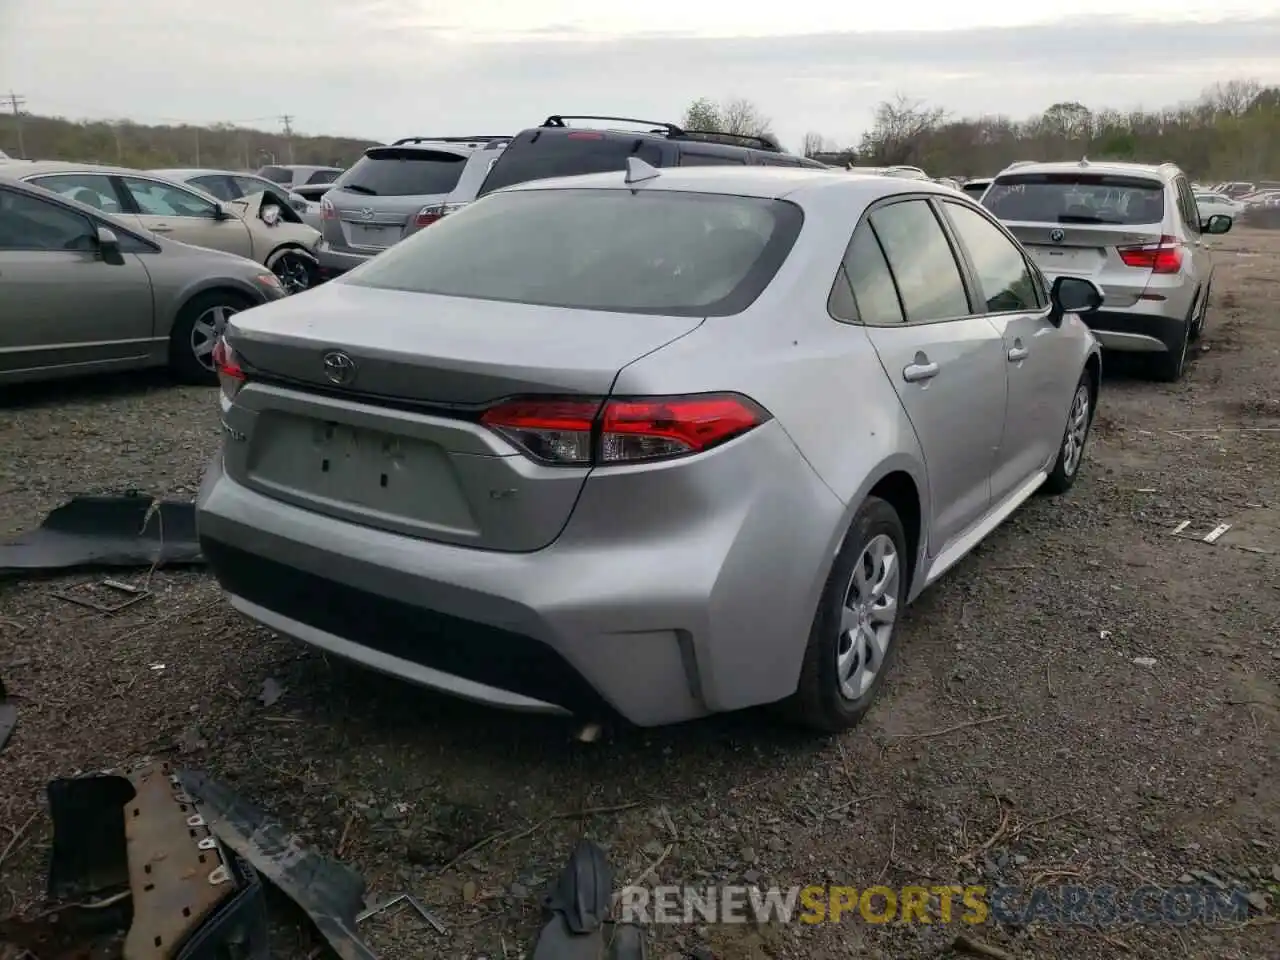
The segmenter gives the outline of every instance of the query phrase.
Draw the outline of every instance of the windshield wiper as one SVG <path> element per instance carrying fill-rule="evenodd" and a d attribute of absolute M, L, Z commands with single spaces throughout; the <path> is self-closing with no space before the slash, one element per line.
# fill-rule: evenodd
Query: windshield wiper
<path fill-rule="evenodd" d="M 342 189 L 352 192 L 358 193 L 363 195 L 374 196 L 378 195 L 377 190 L 357 184 L 343 184 Z"/>
<path fill-rule="evenodd" d="M 1058 216 L 1057 221 L 1064 224 L 1085 224 L 1114 225 L 1116 221 L 1109 220 L 1090 215 L 1082 215 L 1062 214 Z"/>

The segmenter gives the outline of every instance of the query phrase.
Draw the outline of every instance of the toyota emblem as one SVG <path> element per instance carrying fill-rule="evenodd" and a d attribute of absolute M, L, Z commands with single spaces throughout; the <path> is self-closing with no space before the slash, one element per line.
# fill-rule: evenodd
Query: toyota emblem
<path fill-rule="evenodd" d="M 1065 237 L 1065 233 L 1062 229 L 1058 228 L 1051 231 L 1049 235 L 1050 240 L 1055 243 L 1060 243 L 1064 241 Z"/>
<path fill-rule="evenodd" d="M 349 384 L 354 380 L 356 373 L 356 364 L 349 355 L 340 351 L 331 351 L 323 356 L 323 365 L 326 378 L 335 385 L 344 386 Z"/>
<path fill-rule="evenodd" d="M 366 207 L 361 210 L 361 215 L 364 220 L 372 220 L 375 215 L 374 209 Z"/>

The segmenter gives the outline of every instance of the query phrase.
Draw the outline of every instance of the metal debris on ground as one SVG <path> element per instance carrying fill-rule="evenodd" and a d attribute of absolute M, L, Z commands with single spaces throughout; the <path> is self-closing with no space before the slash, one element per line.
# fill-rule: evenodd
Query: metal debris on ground
<path fill-rule="evenodd" d="M 340 960 L 378 960 L 377 954 L 359 937 L 356 918 L 364 906 L 365 879 L 345 865 L 309 850 L 297 835 L 290 832 L 270 814 L 239 796 L 224 784 L 198 771 L 185 771 L 180 774 L 181 783 L 198 804 L 211 831 L 305 912 Z"/>
<path fill-rule="evenodd" d="M 367 909 L 356 916 L 356 922 L 361 923 L 401 903 L 407 903 L 438 933 L 442 935 L 448 935 L 448 929 L 441 920 L 415 897 L 409 893 L 402 892 L 381 903 Z"/>
<path fill-rule="evenodd" d="M 153 763 L 126 775 L 99 774 L 51 781 L 47 790 L 54 831 L 48 883 L 49 897 L 72 902 L 55 909 L 61 931 L 80 932 L 84 942 L 100 942 L 104 935 L 115 933 L 123 960 L 215 960 L 233 946 L 245 960 L 264 960 L 268 956 L 265 903 L 260 882 L 252 868 L 224 848 L 208 828 L 199 809 L 165 763 Z"/>
<path fill-rule="evenodd" d="M 1191 526 L 1191 520 L 1183 520 L 1171 531 L 1172 535 L 1184 539 L 1196 540 L 1203 543 L 1213 544 L 1227 532 L 1231 529 L 1232 525 L 1228 523 L 1220 523 L 1203 536 L 1183 533 Z"/>

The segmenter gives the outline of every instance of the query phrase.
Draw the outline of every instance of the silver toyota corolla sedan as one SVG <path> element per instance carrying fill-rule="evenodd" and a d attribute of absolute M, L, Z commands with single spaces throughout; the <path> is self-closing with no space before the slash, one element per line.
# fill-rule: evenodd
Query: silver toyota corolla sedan
<path fill-rule="evenodd" d="M 314 292 L 235 317 L 219 347 L 225 443 L 199 493 L 199 526 L 206 555 L 234 607 L 273 630 L 418 684 L 496 706 L 661 724 L 782 700 L 808 725 L 835 731 L 858 721 L 883 685 L 901 609 L 1039 489 L 1063 493 L 1077 476 L 1099 388 L 1100 349 L 1079 315 L 1102 301 L 1090 280 L 1062 277 L 1051 289 L 1010 233 L 968 197 L 927 181 L 779 168 L 655 169 L 634 158 L 625 172 L 534 182 L 494 193 Z"/>

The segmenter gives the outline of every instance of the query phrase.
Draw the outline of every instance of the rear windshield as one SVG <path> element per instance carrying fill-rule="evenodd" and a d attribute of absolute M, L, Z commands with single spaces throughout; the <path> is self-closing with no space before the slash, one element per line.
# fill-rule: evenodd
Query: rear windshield
<path fill-rule="evenodd" d="M 1060 223 L 1133 225 L 1160 223 L 1166 214 L 1163 186 L 1159 181 L 1134 176 L 1076 173 L 1025 173 L 998 177 L 982 199 L 982 204 L 1001 220 Z"/>
<path fill-rule="evenodd" d="M 454 189 L 465 166 L 467 157 L 462 155 L 416 149 L 384 148 L 369 151 L 338 179 L 335 188 L 369 196 L 418 196 L 448 194 Z"/>
<path fill-rule="evenodd" d="M 286 168 L 275 166 L 270 166 L 262 168 L 259 172 L 259 175 L 274 182 L 281 184 L 288 184 L 292 182 L 292 171 Z"/>
<path fill-rule="evenodd" d="M 655 166 L 661 165 L 661 152 L 657 145 L 645 139 L 585 130 L 565 132 L 539 131 L 528 138 L 521 137 L 509 144 L 486 178 L 479 192 L 481 196 L 506 186 L 541 179 L 618 171 L 624 170 L 628 156 L 635 155 Z"/>
<path fill-rule="evenodd" d="M 331 184 L 339 175 L 342 171 L 334 169 L 324 169 L 313 172 L 308 178 L 307 183 L 312 185 L 321 184 Z"/>
<path fill-rule="evenodd" d="M 490 196 L 393 246 L 342 281 L 363 286 L 480 299 L 602 311 L 687 316 L 727 316 L 744 310 L 767 286 L 793 246 L 804 218 L 798 206 L 779 200 L 664 191 L 588 190 L 559 189 L 518 191 Z"/>

